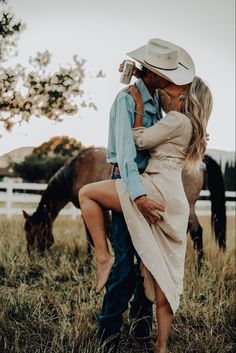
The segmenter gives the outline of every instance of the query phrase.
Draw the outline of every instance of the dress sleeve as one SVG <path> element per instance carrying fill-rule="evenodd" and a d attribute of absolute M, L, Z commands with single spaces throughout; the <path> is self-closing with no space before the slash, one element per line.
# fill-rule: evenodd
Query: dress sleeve
<path fill-rule="evenodd" d="M 148 128 L 141 127 L 133 128 L 133 135 L 135 143 L 138 149 L 142 150 L 143 149 L 150 149 L 155 147 L 163 143 L 176 137 L 181 136 L 184 126 L 185 122 L 185 118 L 183 114 L 179 114 L 175 112 L 169 112 L 163 119 L 152 126 Z"/>

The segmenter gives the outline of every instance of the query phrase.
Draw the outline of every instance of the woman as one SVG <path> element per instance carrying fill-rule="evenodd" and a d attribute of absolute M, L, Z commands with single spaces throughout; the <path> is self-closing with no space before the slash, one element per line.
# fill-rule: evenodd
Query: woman
<path fill-rule="evenodd" d="M 179 305 L 179 301 L 183 286 L 184 264 L 186 245 L 186 235 L 189 212 L 189 206 L 185 194 L 182 182 L 181 172 L 185 163 L 195 171 L 199 169 L 206 149 L 206 127 L 212 108 L 212 98 L 210 90 L 200 78 L 195 77 L 191 84 L 180 86 L 172 85 L 160 92 L 163 108 L 167 114 L 161 121 L 149 128 L 142 128 L 143 103 L 138 91 L 134 88 L 128 88 L 134 99 L 136 106 L 136 115 L 133 133 L 137 149 L 148 149 L 150 153 L 149 163 L 145 171 L 140 177 L 149 198 L 156 202 L 165 206 L 165 210 L 161 215 L 161 220 L 154 224 L 149 224 L 129 197 L 122 180 L 111 180 L 87 185 L 81 189 L 79 196 L 82 213 L 87 226 L 93 238 L 95 246 L 95 252 L 98 264 L 98 276 L 97 293 L 104 287 L 112 267 L 114 259 L 110 254 L 106 240 L 104 228 L 103 208 L 111 209 L 118 212 L 123 212 L 134 246 L 142 261 L 142 270 L 146 295 L 151 301 L 156 301 L 157 311 L 158 335 L 155 352 L 167 352 L 167 343 L 173 316 Z"/>

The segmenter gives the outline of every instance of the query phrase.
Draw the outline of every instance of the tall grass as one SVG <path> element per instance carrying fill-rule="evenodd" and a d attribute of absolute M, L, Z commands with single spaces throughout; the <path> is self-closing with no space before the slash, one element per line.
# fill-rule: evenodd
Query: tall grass
<path fill-rule="evenodd" d="M 97 324 L 96 319 L 102 304 L 102 295 L 97 296 L 94 291 L 96 280 L 95 272 L 92 265 L 92 271 L 86 261 L 86 245 L 83 226 L 79 218 L 75 221 L 61 217 L 54 224 L 55 243 L 52 249 L 43 257 L 36 256 L 32 259 L 28 259 L 23 229 L 23 219 L 14 217 L 12 220 L 0 219 L 0 353 L 101 353 L 96 337 Z M 220 253 L 211 235 L 209 222 L 208 218 L 202 218 L 201 222 L 204 228 L 204 245 L 206 254 L 204 265 L 199 274 L 196 268 L 196 257 L 194 253 L 191 240 L 189 238 L 186 262 L 185 288 L 180 307 L 175 317 L 169 343 L 170 351 L 176 353 L 188 352 L 193 353 L 217 353 L 232 352 L 236 349 L 233 345 L 233 336 L 235 327 L 234 256 L 234 234 L 235 230 L 233 217 L 228 220 L 228 244 L 226 253 Z M 128 322 L 126 313 L 124 319 L 123 332 L 121 345 L 123 352 L 128 353 L 146 352 L 134 340 Z"/>

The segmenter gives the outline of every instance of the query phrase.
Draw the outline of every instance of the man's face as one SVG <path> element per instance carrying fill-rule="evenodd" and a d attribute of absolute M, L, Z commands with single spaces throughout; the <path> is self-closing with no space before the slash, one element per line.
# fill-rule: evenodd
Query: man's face
<path fill-rule="evenodd" d="M 157 88 L 163 89 L 167 87 L 172 84 L 171 82 L 164 78 L 152 72 L 151 74 L 152 76 L 153 85 Z"/>

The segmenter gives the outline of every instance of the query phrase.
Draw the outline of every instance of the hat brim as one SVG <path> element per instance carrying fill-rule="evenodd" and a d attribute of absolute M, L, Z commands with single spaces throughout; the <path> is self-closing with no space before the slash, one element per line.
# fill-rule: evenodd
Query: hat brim
<path fill-rule="evenodd" d="M 173 70 L 168 70 L 157 68 L 146 63 L 144 59 L 145 57 L 146 46 L 143 46 L 133 51 L 126 54 L 140 63 L 145 67 L 151 71 L 157 74 L 178 85 L 182 85 L 187 84 L 192 82 L 195 75 L 195 67 L 192 59 L 188 53 L 182 48 L 178 47 L 179 59 L 179 64 L 177 68 Z"/>

